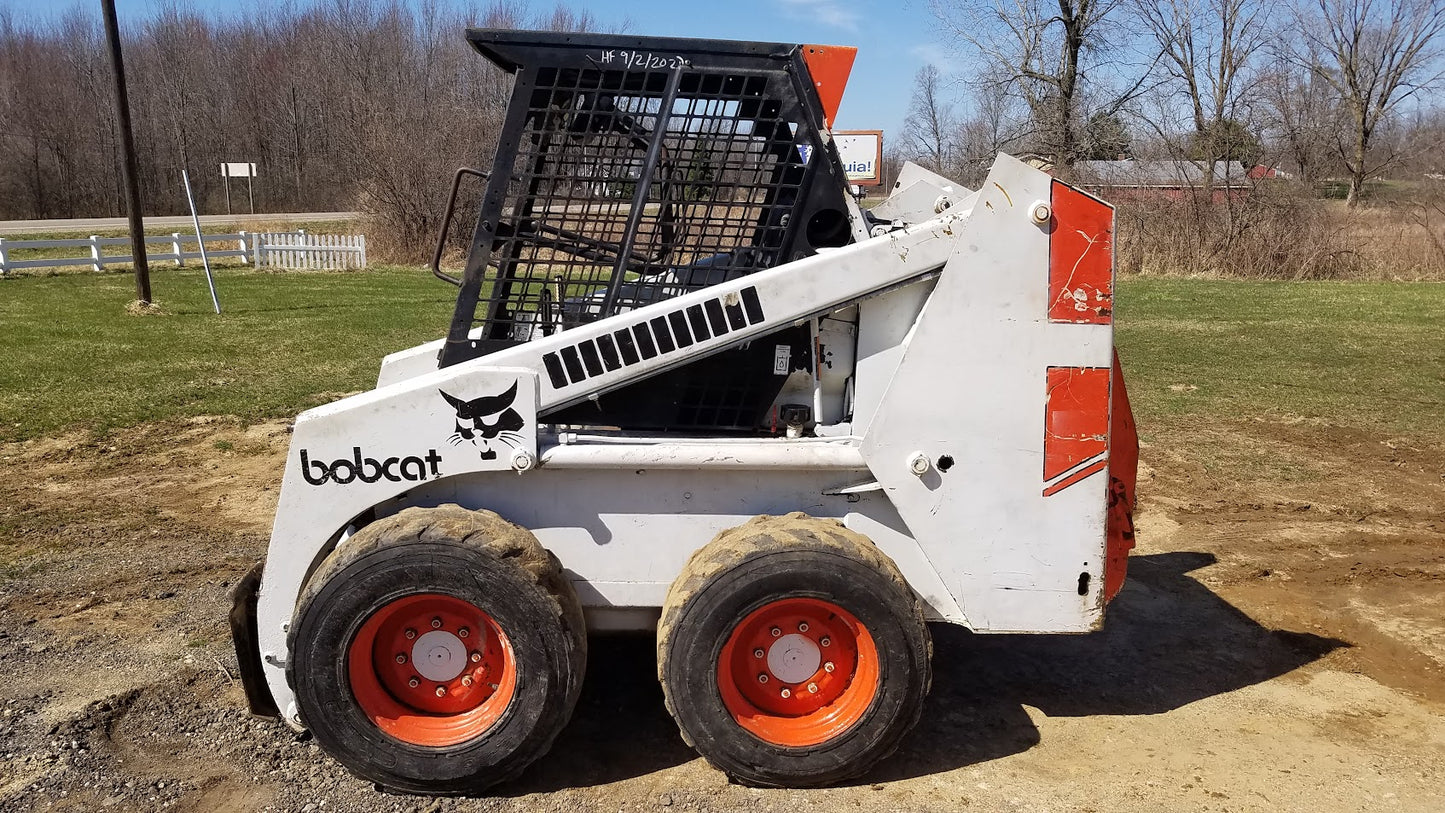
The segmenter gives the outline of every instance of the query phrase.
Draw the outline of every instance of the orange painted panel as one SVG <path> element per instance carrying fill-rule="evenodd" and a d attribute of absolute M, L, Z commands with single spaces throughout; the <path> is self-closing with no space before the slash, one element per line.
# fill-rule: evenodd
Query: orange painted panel
<path fill-rule="evenodd" d="M 1053 222 L 1051 231 L 1049 280 L 1050 302 L 1048 315 L 1050 321 L 1089 324 L 1110 324 L 1112 317 L 1113 301 L 1113 212 L 1112 207 L 1055 180 L 1052 185 Z"/>
<path fill-rule="evenodd" d="M 1136 502 L 1137 469 L 1139 453 L 1137 431 L 1122 372 L 1122 368 L 1116 350 L 1112 370 L 1109 472 L 1110 476 L 1109 511 L 1107 518 L 1107 535 L 1104 595 L 1106 600 L 1112 599 L 1122 587 L 1126 576 L 1129 552 L 1135 545 L 1133 513 Z"/>
<path fill-rule="evenodd" d="M 1044 440 L 1044 480 L 1051 480 L 1067 472 L 1073 467 L 1108 451 L 1110 368 L 1078 368 L 1050 367 L 1047 371 L 1047 395 Z"/>
<path fill-rule="evenodd" d="M 823 106 L 826 127 L 832 128 L 857 52 L 857 48 L 844 46 L 803 45 L 804 59 Z"/>

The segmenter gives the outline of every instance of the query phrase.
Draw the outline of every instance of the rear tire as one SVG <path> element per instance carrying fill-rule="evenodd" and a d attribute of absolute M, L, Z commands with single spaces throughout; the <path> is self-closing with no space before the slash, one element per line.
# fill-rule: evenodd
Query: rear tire
<path fill-rule="evenodd" d="M 310 580 L 300 597 L 290 630 L 287 675 L 302 719 L 323 749 L 355 774 L 394 790 L 430 794 L 474 793 L 513 777 L 548 750 L 575 707 L 585 667 L 586 638 L 580 605 L 558 562 L 531 533 L 491 513 L 448 505 L 430 509 L 412 508 L 366 526 L 331 553 Z"/>
<path fill-rule="evenodd" d="M 919 718 L 930 681 L 931 643 L 921 606 L 894 563 L 866 538 L 833 521 L 797 513 L 782 517 L 760 517 L 722 533 L 695 554 L 670 589 L 658 629 L 659 676 L 668 708 L 688 742 L 714 765 L 742 784 L 804 788 L 832 784 L 860 775 L 893 752 Z"/>

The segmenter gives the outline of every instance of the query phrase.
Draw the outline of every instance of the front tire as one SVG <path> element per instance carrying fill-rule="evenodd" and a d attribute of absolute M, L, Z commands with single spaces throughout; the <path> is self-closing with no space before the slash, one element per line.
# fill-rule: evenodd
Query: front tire
<path fill-rule="evenodd" d="M 658 632 L 659 675 L 668 707 L 687 741 L 710 762 L 741 783 L 764 786 L 805 787 L 833 784 L 857 776 L 893 752 L 918 719 L 929 686 L 931 644 L 922 608 L 894 563 L 866 538 L 833 521 L 793 514 L 783 517 L 759 517 L 723 533 L 694 554 L 668 594 Z"/>
<path fill-rule="evenodd" d="M 429 509 L 412 508 L 364 527 L 327 558 L 308 583 L 299 600 L 289 635 L 291 658 L 286 669 L 302 719 L 323 749 L 355 774 L 394 790 L 430 794 L 474 793 L 515 776 L 548 749 L 573 712 L 585 668 L 586 640 L 580 605 L 557 560 L 530 533 L 492 513 L 450 505 Z"/>

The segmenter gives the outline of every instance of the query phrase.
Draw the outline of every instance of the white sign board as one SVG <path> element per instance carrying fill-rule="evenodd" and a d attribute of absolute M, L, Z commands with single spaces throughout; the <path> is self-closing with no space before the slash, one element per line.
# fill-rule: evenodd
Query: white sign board
<path fill-rule="evenodd" d="M 223 177 L 252 177 L 256 175 L 256 164 L 244 162 L 229 162 L 221 164 L 221 173 Z"/>
<path fill-rule="evenodd" d="M 849 182 L 861 186 L 875 186 L 881 184 L 882 160 L 882 131 L 872 130 L 868 131 L 834 131 L 833 134 L 844 169 Z"/>

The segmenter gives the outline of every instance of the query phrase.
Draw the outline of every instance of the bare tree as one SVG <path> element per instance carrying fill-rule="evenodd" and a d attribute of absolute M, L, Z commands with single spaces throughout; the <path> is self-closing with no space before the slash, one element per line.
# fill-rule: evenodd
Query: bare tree
<path fill-rule="evenodd" d="M 265 14 L 203 14 L 173 0 L 123 27 L 142 186 L 149 214 L 184 212 L 179 169 L 188 166 L 202 211 L 224 211 L 225 189 L 216 167 L 223 161 L 254 161 L 259 167 L 255 188 L 258 211 L 311 211 L 362 208 L 375 217 L 373 233 L 408 256 L 433 237 L 454 167 L 479 162 L 493 148 L 513 79 L 474 52 L 463 37 L 466 27 L 592 29 L 605 27 L 589 14 L 558 7 L 534 16 L 518 0 L 460 3 L 450 0 L 328 0 L 276 5 Z M 80 5 L 57 17 L 23 12 L 0 3 L 0 219 L 57 216 L 101 216 L 119 211 L 121 185 L 116 163 L 109 67 L 95 7 Z"/>
<path fill-rule="evenodd" d="M 1356 206 L 1365 182 L 1382 172 L 1400 158 L 1395 150 L 1372 150 L 1378 130 L 1406 99 L 1437 83 L 1441 77 L 1436 61 L 1440 54 L 1438 42 L 1445 27 L 1445 5 L 1437 0 L 1302 0 L 1295 13 L 1307 48 L 1306 56 L 1312 69 L 1339 94 L 1349 128 L 1339 139 L 1338 150 L 1350 177 L 1347 203 Z"/>
<path fill-rule="evenodd" d="M 1312 184 L 1340 165 L 1334 147 L 1336 139 L 1335 134 L 1342 129 L 1337 98 L 1328 83 L 1306 65 L 1302 66 L 1285 55 L 1278 55 L 1264 73 L 1260 85 L 1260 110 L 1266 136 L 1273 141 L 1277 152 L 1305 184 Z"/>
<path fill-rule="evenodd" d="M 1183 152 L 1204 162 L 1204 197 L 1210 198 L 1213 186 L 1215 162 L 1233 157 L 1242 128 L 1239 123 L 1256 87 L 1250 75 L 1253 61 L 1266 42 L 1267 29 L 1262 0 L 1132 0 L 1132 10 L 1161 51 L 1160 68 L 1166 75 L 1170 95 L 1187 104 L 1192 130 L 1190 143 Z"/>
<path fill-rule="evenodd" d="M 1020 112 L 1018 101 L 1009 91 L 1007 83 L 985 79 L 974 83 L 965 103 L 968 114 L 962 118 L 957 135 L 956 179 L 970 186 L 976 186 L 986 175 L 995 155 L 1000 152 L 1013 150 L 1022 144 L 1022 140 L 1028 131 L 1027 115 Z"/>
<path fill-rule="evenodd" d="M 1030 114 L 1032 147 L 1051 157 L 1056 167 L 1065 172 L 1081 154 L 1083 148 L 1080 122 L 1088 117 L 1083 107 L 1089 57 L 1101 51 L 1120 0 L 930 0 L 931 9 L 940 22 L 981 56 L 986 63 L 985 72 L 995 75 L 1026 102 Z"/>
<path fill-rule="evenodd" d="M 935 65 L 929 64 L 917 70 L 912 98 L 900 139 L 902 151 L 936 173 L 949 174 L 953 162 L 957 127 L 955 114 L 942 86 L 942 74 Z"/>

